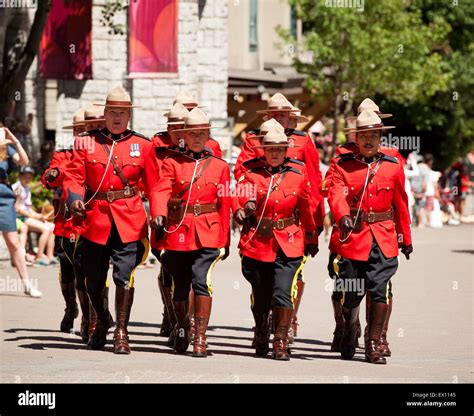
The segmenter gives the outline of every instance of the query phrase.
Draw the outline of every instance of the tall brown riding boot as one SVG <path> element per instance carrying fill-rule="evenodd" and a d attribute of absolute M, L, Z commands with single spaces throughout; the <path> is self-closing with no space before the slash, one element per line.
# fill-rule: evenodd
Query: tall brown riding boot
<path fill-rule="evenodd" d="M 344 331 L 340 347 L 341 351 L 341 357 L 344 359 L 352 359 L 355 353 L 357 345 L 357 324 L 359 312 L 359 306 L 352 308 L 347 308 L 343 306 L 342 311 L 344 319 Z"/>
<path fill-rule="evenodd" d="M 189 306 L 189 299 L 184 301 L 173 301 L 174 310 L 176 319 L 176 322 L 174 330 L 174 350 L 178 353 L 186 353 L 190 341 L 189 336 L 189 328 L 190 326 L 188 314 Z"/>
<path fill-rule="evenodd" d="M 340 352 L 340 348 L 343 335 L 344 331 L 344 319 L 342 311 L 342 306 L 340 300 L 336 300 L 331 298 L 336 325 L 335 329 L 333 333 L 333 340 L 331 346 L 331 352 Z"/>
<path fill-rule="evenodd" d="M 97 350 L 101 349 L 105 346 L 109 323 L 108 320 L 108 311 L 104 308 L 103 291 L 93 294 L 89 293 L 89 297 L 92 308 L 92 311 L 90 308 L 90 322 L 89 331 L 90 335 L 88 345 L 92 349 Z"/>
<path fill-rule="evenodd" d="M 268 356 L 269 348 L 270 331 L 269 324 L 269 313 L 260 314 L 254 313 L 253 314 L 255 321 L 255 336 L 254 341 L 252 345 L 256 350 L 256 355 L 262 357 Z"/>
<path fill-rule="evenodd" d="M 371 322 L 369 330 L 369 338 L 365 352 L 366 360 L 371 363 L 378 364 L 386 364 L 386 360 L 380 349 L 381 334 L 386 321 L 389 305 L 381 302 L 372 302 L 371 308 L 372 312 L 371 317 Z"/>
<path fill-rule="evenodd" d="M 176 317 L 174 312 L 173 303 L 171 295 L 171 287 L 163 287 L 163 294 L 165 306 L 166 311 L 170 329 L 168 341 L 168 346 L 172 347 L 174 344 L 174 333 L 173 329 L 176 324 Z M 163 321 L 164 323 L 164 318 Z"/>
<path fill-rule="evenodd" d="M 161 297 L 163 304 L 163 320 L 161 321 L 160 336 L 165 337 L 169 337 L 173 331 L 174 325 L 176 322 L 173 311 L 173 302 L 171 299 L 171 287 L 163 287 L 163 280 L 159 278 L 161 275 L 161 271 L 158 277 L 158 285 L 160 289 Z"/>
<path fill-rule="evenodd" d="M 390 357 L 391 355 L 391 351 L 389 347 L 389 343 L 387 339 L 387 335 L 389 322 L 392 310 L 393 302 L 393 298 L 390 298 L 389 300 L 386 320 L 382 331 L 381 338 L 380 346 L 379 348 L 384 356 Z"/>
<path fill-rule="evenodd" d="M 366 349 L 369 339 L 368 337 L 370 325 L 371 319 L 371 296 L 370 292 L 367 291 L 366 296 L 366 325 L 364 331 L 364 344 Z"/>
<path fill-rule="evenodd" d="M 90 313 L 90 305 L 89 298 L 86 291 L 77 289 L 77 295 L 82 313 L 81 323 L 80 328 L 80 334 L 84 343 L 87 343 L 89 337 Z"/>
<path fill-rule="evenodd" d="M 212 297 L 208 296 L 195 296 L 195 317 L 194 315 L 195 322 L 195 332 L 193 350 L 193 357 L 207 357 L 206 333 L 208 326 L 211 311 L 212 303 Z"/>
<path fill-rule="evenodd" d="M 108 318 L 108 328 L 112 328 L 115 324 L 112 316 L 110 312 L 109 305 L 109 300 L 108 302 L 109 296 L 109 287 L 105 286 L 103 290 L 103 297 L 104 307 L 107 312 Z"/>
<path fill-rule="evenodd" d="M 287 361 L 290 360 L 290 357 L 288 349 L 288 330 L 290 325 L 293 312 L 292 308 L 275 307 L 273 310 L 273 319 L 275 323 L 275 331 L 273 343 L 273 358 L 277 360 L 283 360 Z"/>
<path fill-rule="evenodd" d="M 297 316 L 302 297 L 305 285 L 304 281 L 298 280 L 296 284 L 297 286 L 297 292 L 296 296 L 294 300 L 294 306 L 292 318 L 288 336 L 288 340 L 289 344 L 293 344 L 294 340 L 297 335 L 297 329 L 298 325 Z"/>
<path fill-rule="evenodd" d="M 117 322 L 114 334 L 114 354 L 130 354 L 130 349 L 128 341 L 128 337 L 127 326 L 129 321 L 131 308 L 133 303 L 134 292 L 134 288 L 129 288 L 122 286 L 116 286 L 116 318 Z"/>
<path fill-rule="evenodd" d="M 79 312 L 78 307 L 76 300 L 75 283 L 73 280 L 72 282 L 64 283 L 60 283 L 62 293 L 66 304 L 65 313 L 62 320 L 60 324 L 60 328 L 61 332 L 70 332 L 73 327 L 73 323 L 75 318 L 77 318 Z"/>
<path fill-rule="evenodd" d="M 195 318 L 194 320 L 195 312 L 195 300 L 194 291 L 191 287 L 191 289 L 189 293 L 189 306 L 188 315 L 190 324 L 189 331 L 189 338 L 192 343 L 195 335 Z"/>

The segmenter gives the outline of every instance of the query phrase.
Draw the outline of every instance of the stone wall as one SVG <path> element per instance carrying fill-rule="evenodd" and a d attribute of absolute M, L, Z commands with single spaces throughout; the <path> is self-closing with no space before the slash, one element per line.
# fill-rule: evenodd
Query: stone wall
<path fill-rule="evenodd" d="M 180 89 L 185 88 L 198 99 L 213 118 L 227 118 L 227 2 L 216 0 L 198 0 L 186 0 L 179 0 L 178 33 L 178 74 L 168 78 L 128 79 L 128 35 L 116 35 L 107 33 L 109 29 L 100 23 L 100 10 L 105 0 L 93 0 L 92 40 L 93 80 L 83 81 L 57 80 L 58 94 L 56 125 L 57 138 L 71 134 L 62 130 L 62 126 L 69 124 L 75 111 L 80 107 L 92 102 L 104 102 L 107 90 L 120 83 L 130 92 L 133 101 L 143 107 L 133 111 L 132 128 L 150 136 L 163 127 L 166 120 L 162 115 Z M 28 109 L 36 115 L 36 122 L 39 127 L 44 124 L 44 81 L 36 78 L 37 66 L 33 65 L 25 87 Z M 115 22 L 125 24 L 127 20 L 126 12 L 116 15 Z M 198 10 L 202 11 L 201 17 Z"/>

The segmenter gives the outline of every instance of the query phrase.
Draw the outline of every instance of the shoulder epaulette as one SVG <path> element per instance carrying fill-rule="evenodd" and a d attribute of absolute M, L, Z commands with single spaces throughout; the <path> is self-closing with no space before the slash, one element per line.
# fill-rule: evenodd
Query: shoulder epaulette
<path fill-rule="evenodd" d="M 293 167 L 287 167 L 287 171 L 302 175 L 302 172 L 299 170 Z"/>
<path fill-rule="evenodd" d="M 293 134 L 299 136 L 306 136 L 307 133 L 303 131 L 290 129 L 289 132 L 291 134 Z"/>
<path fill-rule="evenodd" d="M 168 133 L 167 131 L 160 131 L 156 133 L 155 132 L 154 136 L 162 136 Z"/>
<path fill-rule="evenodd" d="M 132 134 L 135 136 L 142 138 L 148 141 L 150 141 L 152 140 L 148 137 L 142 134 L 132 130 Z"/>
<path fill-rule="evenodd" d="M 246 133 L 249 135 L 258 135 L 260 134 L 260 130 L 258 129 L 253 129 L 255 130 L 251 130 Z"/>
<path fill-rule="evenodd" d="M 388 155 L 382 153 L 381 160 L 385 160 L 394 163 L 399 163 L 399 159 L 396 157 Z"/>
<path fill-rule="evenodd" d="M 338 160 L 338 163 L 350 160 L 352 160 L 355 158 L 355 154 L 351 152 L 349 153 L 344 153 L 337 156 Z"/>
<path fill-rule="evenodd" d="M 288 162 L 289 162 L 300 165 L 304 165 L 306 164 L 302 161 L 292 158 L 287 157 L 286 160 Z"/>
<path fill-rule="evenodd" d="M 81 137 L 85 137 L 88 136 L 92 134 L 95 134 L 100 132 L 100 129 L 94 129 L 92 130 L 86 131 L 82 133 L 81 133 L 77 136 Z"/>

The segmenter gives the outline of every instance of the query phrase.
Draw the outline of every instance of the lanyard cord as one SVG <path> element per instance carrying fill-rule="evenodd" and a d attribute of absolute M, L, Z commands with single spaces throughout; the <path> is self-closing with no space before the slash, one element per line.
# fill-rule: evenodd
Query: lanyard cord
<path fill-rule="evenodd" d="M 188 196 L 186 204 L 184 211 L 184 214 L 181 220 L 174 230 L 170 231 L 165 227 L 164 226 L 164 231 L 169 234 L 171 234 L 177 231 L 182 224 L 185 218 L 187 210 L 189 205 L 191 194 L 192 187 L 194 183 L 195 178 L 199 164 L 199 160 L 195 160 L 195 166 L 193 174 L 191 181 L 191 185 L 188 192 Z"/>
<path fill-rule="evenodd" d="M 355 219 L 354 224 L 357 223 L 358 218 L 360 213 L 361 207 L 365 193 L 368 182 L 370 167 L 373 162 L 369 163 L 367 169 L 367 173 L 364 186 L 362 195 L 360 199 L 359 206 L 356 215 Z M 341 239 L 339 235 L 339 242 L 343 243 L 344 242 L 349 238 L 353 231 L 353 229 L 351 229 L 348 234 L 344 239 Z"/>

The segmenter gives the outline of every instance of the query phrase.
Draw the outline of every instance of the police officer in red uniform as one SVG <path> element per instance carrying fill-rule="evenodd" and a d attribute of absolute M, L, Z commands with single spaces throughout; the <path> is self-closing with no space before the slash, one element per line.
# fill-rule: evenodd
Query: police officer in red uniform
<path fill-rule="evenodd" d="M 298 121 L 304 121 L 304 118 L 298 114 L 300 110 L 292 105 L 281 93 L 275 93 L 268 101 L 266 110 L 260 110 L 256 113 L 266 114 L 264 118 L 268 120 L 274 119 L 283 126 L 290 142 L 287 152 L 287 156 L 292 159 L 304 162 L 306 166 L 308 176 L 313 190 L 314 219 L 319 233 L 323 228 L 324 208 L 323 199 L 319 192 L 321 185 L 321 173 L 319 167 L 319 157 L 314 144 L 310 136 L 306 133 L 289 127 L 291 122 L 293 126 Z M 241 176 L 243 163 L 254 158 L 263 156 L 262 150 L 255 146 L 255 136 L 262 136 L 258 130 L 256 131 L 250 131 L 246 136 L 234 170 L 236 181 Z M 295 304 L 295 312 L 292 321 L 290 335 L 291 342 L 297 334 L 297 328 L 298 326 L 296 313 L 300 304 L 305 284 L 301 268 L 298 276 L 297 293 Z M 303 264 L 306 260 L 306 255 L 303 259 Z"/>
<path fill-rule="evenodd" d="M 358 146 L 355 142 L 355 128 L 352 126 L 344 130 L 349 136 L 349 142 L 336 148 L 336 157 L 331 160 L 330 166 L 322 183 L 321 190 L 321 194 L 326 197 L 331 184 L 332 174 L 340 159 L 341 154 L 360 152 Z M 340 345 L 344 329 L 344 321 L 341 302 L 343 292 L 334 290 L 332 294 L 331 298 L 336 325 L 331 346 L 331 351 L 336 352 L 340 352 Z M 333 279 L 338 279 L 334 271 L 333 262 L 338 253 L 335 252 L 338 244 L 338 240 L 337 227 L 333 227 L 329 247 L 330 252 L 328 266 L 329 276 Z M 389 309 L 386 322 L 382 333 L 381 348 L 386 356 L 390 356 L 391 354 L 386 336 L 393 303 L 392 285 L 389 281 Z M 382 113 L 377 105 L 369 98 L 365 98 L 358 107 L 357 113 L 359 114 L 364 110 L 372 110 L 382 119 L 390 118 L 392 114 Z M 396 157 L 400 160 L 403 160 L 397 148 L 391 147 L 384 144 L 379 147 L 384 154 Z M 371 314 L 370 307 L 371 303 L 370 298 L 370 291 L 366 296 L 366 318 L 367 324 L 364 333 L 365 342 L 367 343 L 369 320 Z M 349 117 L 347 120 L 349 125 L 355 123 L 357 117 Z M 358 320 L 357 324 L 358 330 L 358 339 L 361 334 L 360 323 Z"/>
<path fill-rule="evenodd" d="M 61 291 L 66 304 L 65 312 L 60 324 L 60 331 L 69 333 L 73 327 L 74 320 L 78 315 L 78 306 L 76 300 L 76 284 L 77 286 L 77 293 L 82 312 L 81 329 L 81 335 L 87 334 L 89 318 L 89 304 L 86 292 L 82 291 L 79 282 L 75 282 L 75 277 L 73 259 L 75 240 L 75 232 L 72 221 L 67 221 L 67 206 L 62 186 L 66 168 L 72 157 L 72 145 L 73 137 L 63 141 L 58 138 L 55 152 L 49 165 L 42 177 L 43 186 L 54 191 L 53 205 L 54 209 L 54 216 L 55 254 L 60 260 L 60 272 L 59 276 Z M 83 132 L 85 128 L 84 114 L 85 109 L 81 108 L 74 115 L 72 125 L 62 127 L 67 130 L 72 128 L 74 136 Z"/>
<path fill-rule="evenodd" d="M 106 129 L 90 131 L 90 135 L 76 138 L 71 165 L 67 171 L 64 183 L 71 212 L 74 216 L 83 218 L 79 240 L 76 246 L 75 257 L 84 274 L 88 294 L 97 316 L 97 326 L 89 341 L 89 348 L 100 349 L 104 347 L 108 328 L 107 315 L 102 296 L 111 259 L 113 267 L 113 279 L 116 286 L 116 328 L 114 332 L 114 354 L 130 354 L 127 328 L 134 295 L 134 271 L 146 259 L 148 251 L 148 234 L 147 219 L 138 186 L 142 180 L 146 190 L 150 190 L 152 177 L 148 170 L 155 166 L 144 166 L 152 147 L 151 141 L 144 136 L 127 129 L 133 106 L 130 97 L 122 86 L 114 88 L 108 93 L 105 106 Z"/>
<path fill-rule="evenodd" d="M 172 294 L 176 321 L 174 337 L 174 348 L 177 353 L 184 353 L 189 345 L 189 293 L 192 285 L 195 296 L 195 332 L 193 348 L 193 357 L 207 357 L 206 333 L 211 311 L 212 299 L 211 272 L 218 261 L 227 257 L 229 253 L 230 237 L 230 205 L 229 186 L 230 174 L 228 164 L 205 149 L 211 127 L 207 115 L 198 108 L 194 108 L 187 116 L 184 131 L 187 152 L 170 154 L 163 161 L 159 180 L 153 188 L 150 201 L 152 224 L 158 234 L 164 234 L 163 251 L 161 257 L 162 263 L 172 276 L 174 289 Z"/>
<path fill-rule="evenodd" d="M 264 156 L 260 160 L 260 164 L 254 163 L 252 169 L 245 171 L 239 179 L 233 204 L 236 221 L 244 223 L 239 246 L 242 259 L 242 273 L 252 286 L 252 310 L 255 321 L 255 347 L 257 356 L 266 356 L 269 351 L 269 315 L 272 305 L 275 330 L 273 345 L 273 358 L 280 360 L 289 360 L 288 333 L 295 304 L 295 291 L 298 272 L 302 266 L 302 260 L 306 249 L 313 257 L 317 252 L 317 245 L 309 243 L 314 239 L 315 229 L 313 200 L 311 196 L 311 185 L 304 165 L 293 167 L 288 163 L 287 150 L 290 144 L 283 130 L 273 127 L 264 136 L 260 149 L 264 149 Z M 295 216 L 295 209 L 299 210 L 299 221 Z"/>
<path fill-rule="evenodd" d="M 333 171 L 328 195 L 328 199 L 337 227 L 338 243 L 335 251 L 334 270 L 343 283 L 342 311 L 344 319 L 344 332 L 340 346 L 342 359 L 351 359 L 354 355 L 357 342 L 357 322 L 360 302 L 367 291 L 371 294 L 371 315 L 369 320 L 368 339 L 365 348 L 366 360 L 371 363 L 386 364 L 386 359 L 381 350 L 381 336 L 388 312 L 389 306 L 388 285 L 398 266 L 398 247 L 407 258 L 413 250 L 411 240 L 410 224 L 403 166 L 397 158 L 380 152 L 381 132 L 393 127 L 383 125 L 377 114 L 370 110 L 363 110 L 356 120 L 356 142 L 359 148 L 359 153 L 348 153 L 341 155 Z"/>
<path fill-rule="evenodd" d="M 188 91 L 184 90 L 180 90 L 173 101 L 173 105 L 177 104 L 181 104 L 189 111 L 196 107 L 203 108 L 203 106 L 199 106 L 197 101 Z M 209 137 L 206 143 L 206 147 L 208 147 L 213 153 L 216 157 L 222 158 L 222 151 L 218 142 L 214 138 Z"/>
<path fill-rule="evenodd" d="M 171 109 L 164 114 L 167 118 L 167 130 L 156 133 L 152 138 L 153 150 L 150 154 L 150 159 L 148 163 L 153 163 L 157 165 L 154 171 L 157 174 L 152 183 L 157 183 L 163 161 L 166 157 L 175 152 L 183 152 L 185 149 L 185 145 L 182 132 L 176 131 L 183 128 L 185 124 L 185 120 L 189 113 L 182 103 L 175 103 Z M 176 322 L 171 295 L 172 285 L 172 279 L 170 274 L 161 263 L 160 271 L 158 277 L 158 282 L 163 303 L 163 318 L 160 330 L 160 335 L 169 337 L 168 345 L 174 346 L 173 331 Z M 151 249 L 156 258 L 161 262 L 161 253 L 164 248 L 163 245 L 164 240 L 156 236 L 155 228 L 152 228 L 150 241 Z"/>

